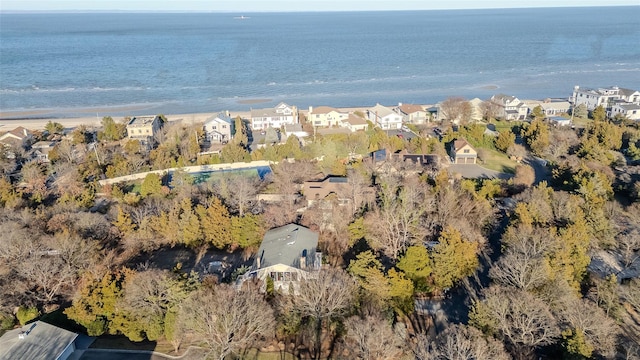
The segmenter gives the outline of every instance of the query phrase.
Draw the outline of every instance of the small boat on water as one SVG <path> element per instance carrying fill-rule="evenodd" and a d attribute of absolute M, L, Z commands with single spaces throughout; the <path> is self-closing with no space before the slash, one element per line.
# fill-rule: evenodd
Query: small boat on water
<path fill-rule="evenodd" d="M 243 15 L 241 16 L 234 17 L 234 19 L 239 20 L 246 20 L 251 18 L 249 17 L 247 17 Z"/>

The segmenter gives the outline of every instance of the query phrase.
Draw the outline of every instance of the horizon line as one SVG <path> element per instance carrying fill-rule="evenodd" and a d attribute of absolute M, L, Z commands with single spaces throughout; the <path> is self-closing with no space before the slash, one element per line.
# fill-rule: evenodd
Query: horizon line
<path fill-rule="evenodd" d="M 640 5 L 601 5 L 579 5 L 573 6 L 569 5 L 555 6 L 525 6 L 503 7 L 477 7 L 455 8 L 436 8 L 428 9 L 424 8 L 412 9 L 351 9 L 329 10 L 250 10 L 243 11 L 237 10 L 192 10 L 186 9 L 182 10 L 156 9 L 158 10 L 144 9 L 76 9 L 46 10 L 34 10 L 18 9 L 4 10 L 0 9 L 0 13 L 9 14 L 58 14 L 89 13 L 203 13 L 232 14 L 249 13 L 253 14 L 268 13 L 333 13 L 356 12 L 389 12 L 412 11 L 446 11 L 469 10 L 507 10 L 530 9 L 550 9 L 573 8 L 592 8 L 615 7 L 640 7 Z"/>

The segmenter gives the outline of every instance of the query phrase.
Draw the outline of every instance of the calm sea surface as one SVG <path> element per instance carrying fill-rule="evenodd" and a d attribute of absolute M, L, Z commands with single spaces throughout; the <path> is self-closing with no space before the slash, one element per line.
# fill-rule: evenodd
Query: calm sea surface
<path fill-rule="evenodd" d="M 237 110 L 270 106 L 282 101 L 305 109 L 308 105 L 369 106 L 377 103 L 434 103 L 453 95 L 485 98 L 500 92 L 524 98 L 568 97 L 574 85 L 593 87 L 614 85 L 640 89 L 640 7 L 626 7 L 337 13 L 186 14 L 0 14 L 0 111 L 51 109 L 49 113 L 63 116 L 76 115 L 96 108 L 118 115 L 158 113 L 209 112 L 228 109 Z M 260 103 L 246 104 L 254 99 L 266 99 Z M 244 20 L 233 19 L 240 14 L 249 18 Z"/>

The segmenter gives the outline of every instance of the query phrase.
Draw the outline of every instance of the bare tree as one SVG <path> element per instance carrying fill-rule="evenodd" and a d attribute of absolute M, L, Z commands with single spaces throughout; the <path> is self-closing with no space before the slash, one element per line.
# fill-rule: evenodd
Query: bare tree
<path fill-rule="evenodd" d="M 506 360 L 511 359 L 500 342 L 490 337 L 486 337 L 478 330 L 472 327 L 463 325 L 453 325 L 437 336 L 437 338 L 430 345 L 426 336 L 419 336 L 414 350 L 417 360 L 479 360 L 483 359 L 500 360 Z"/>
<path fill-rule="evenodd" d="M 250 204 L 255 202 L 257 193 L 259 192 L 261 183 L 260 179 L 256 177 L 236 176 L 223 178 L 216 186 L 217 192 L 225 201 L 230 207 L 237 210 L 240 216 L 243 216 L 246 208 L 250 206 Z"/>
<path fill-rule="evenodd" d="M 585 299 L 572 298 L 565 306 L 560 315 L 562 319 L 568 327 L 575 331 L 581 331 L 584 335 L 586 340 L 598 354 L 608 358 L 614 355 L 619 329 L 615 321 L 609 317 L 595 304 Z"/>
<path fill-rule="evenodd" d="M 200 290 L 183 302 L 179 317 L 187 329 L 191 329 L 198 339 L 207 344 L 213 357 L 222 360 L 230 354 L 236 354 L 253 346 L 260 339 L 269 337 L 273 334 L 275 320 L 272 309 L 257 290 L 253 288 L 246 288 L 241 291 L 236 291 L 233 287 L 226 285 L 217 285 L 214 290 Z"/>
<path fill-rule="evenodd" d="M 490 120 L 495 119 L 498 114 L 500 109 L 500 105 L 490 100 L 486 100 L 481 104 L 481 108 L 483 115 L 483 116 L 486 120 Z"/>
<path fill-rule="evenodd" d="M 552 343 L 559 332 L 556 320 L 545 303 L 531 294 L 524 291 L 498 287 L 487 288 L 485 299 L 481 306 L 494 324 L 499 332 L 514 348 L 514 355 L 524 358 L 528 358 L 530 354 L 535 348 Z"/>
<path fill-rule="evenodd" d="M 323 322 L 328 319 L 337 319 L 347 314 L 354 304 L 358 292 L 357 287 L 356 280 L 340 269 L 326 268 L 319 272 L 317 278 L 310 278 L 301 282 L 297 295 L 293 295 L 285 296 L 283 306 L 289 303 L 291 308 L 302 316 L 315 321 L 315 357 L 320 358 L 322 350 L 322 336 Z"/>
<path fill-rule="evenodd" d="M 371 360 L 377 360 L 396 359 L 401 358 L 403 354 L 404 340 L 396 333 L 391 325 L 388 321 L 377 317 L 366 317 L 365 319 L 355 316 L 350 318 L 344 323 L 347 331 L 346 340 L 355 345 L 352 349 L 353 353 L 360 359 Z"/>
<path fill-rule="evenodd" d="M 65 285 L 69 285 L 75 280 L 77 270 L 70 267 L 66 264 L 61 257 L 55 255 L 51 256 L 46 256 L 42 254 L 34 253 L 28 259 L 16 266 L 20 276 L 33 285 L 32 289 L 35 298 L 48 304 L 52 302 L 55 297 L 60 294 Z"/>
<path fill-rule="evenodd" d="M 442 114 L 448 121 L 465 123 L 469 121 L 472 113 L 472 108 L 470 103 L 465 99 L 461 97 L 450 97 L 443 101 L 440 105 L 440 110 Z"/>
<path fill-rule="evenodd" d="M 620 235 L 618 238 L 618 249 L 622 256 L 625 268 L 629 268 L 640 256 L 640 233 L 636 230 L 629 233 Z"/>
<path fill-rule="evenodd" d="M 425 187 L 413 182 L 401 184 L 391 177 L 387 177 L 382 181 L 380 193 L 380 203 L 373 211 L 368 213 L 366 218 L 367 228 L 367 237 L 372 247 L 383 251 L 386 255 L 395 260 L 401 252 L 424 236 L 425 232 L 419 221 L 432 204 L 431 199 L 424 191 Z"/>
<path fill-rule="evenodd" d="M 640 312 L 640 279 L 635 278 L 631 280 L 628 285 L 621 285 L 621 292 L 626 302 L 630 304 L 637 312 Z"/>

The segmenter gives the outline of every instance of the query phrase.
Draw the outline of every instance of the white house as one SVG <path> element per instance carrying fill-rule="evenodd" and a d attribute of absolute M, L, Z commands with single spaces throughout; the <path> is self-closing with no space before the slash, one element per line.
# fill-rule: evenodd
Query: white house
<path fill-rule="evenodd" d="M 422 124 L 426 123 L 429 117 L 428 113 L 423 106 L 414 104 L 409 104 L 399 103 L 397 107 L 394 108 L 394 111 L 399 114 L 403 117 L 403 123 L 414 124 Z"/>
<path fill-rule="evenodd" d="M 273 108 L 257 109 L 251 109 L 251 126 L 253 130 L 263 130 L 270 127 L 278 129 L 287 124 L 298 124 L 298 117 L 297 110 L 294 106 L 290 106 L 282 102 Z"/>
<path fill-rule="evenodd" d="M 620 115 L 630 120 L 640 120 L 640 105 L 631 103 L 615 103 L 611 108 L 607 115 L 613 119 L 616 115 Z"/>
<path fill-rule="evenodd" d="M 369 120 L 379 127 L 384 130 L 397 129 L 401 129 L 403 117 L 389 108 L 381 105 L 377 103 L 375 106 L 367 110 L 367 115 Z"/>
<path fill-rule="evenodd" d="M 233 136 L 234 132 L 235 121 L 231 119 L 229 115 L 222 112 L 212 116 L 206 120 L 203 126 L 206 139 L 207 140 L 213 143 L 217 143 L 228 142 Z"/>
<path fill-rule="evenodd" d="M 593 89 L 576 87 L 575 85 L 572 98 L 575 107 L 576 106 L 584 104 L 590 112 L 597 107 L 602 106 L 606 109 L 610 108 L 613 102 L 618 101 L 640 105 L 640 91 L 622 88 L 615 86 L 604 88 Z"/>
<path fill-rule="evenodd" d="M 349 114 L 345 112 L 342 112 L 334 108 L 326 106 L 320 106 L 315 108 L 310 106 L 307 118 L 307 121 L 311 123 L 315 127 L 328 127 L 340 125 L 342 121 L 348 118 Z"/>
<path fill-rule="evenodd" d="M 266 290 L 267 277 L 272 279 L 274 286 L 274 290 L 280 290 L 286 293 L 291 285 L 297 290 L 297 286 L 301 280 L 313 277 L 321 268 L 322 253 L 318 251 L 318 234 L 303 226 L 295 224 L 289 224 L 284 226 L 272 229 L 266 232 L 250 271 L 238 279 L 238 283 L 254 279 L 262 282 L 261 289 Z"/>
<path fill-rule="evenodd" d="M 497 105 L 499 110 L 496 116 L 505 120 L 525 120 L 528 113 L 528 109 L 525 103 L 521 101 L 516 97 L 503 94 L 499 94 L 491 97 L 490 101 Z"/>
<path fill-rule="evenodd" d="M 33 135 L 31 131 L 21 126 L 19 126 L 5 133 L 0 136 L 0 143 L 8 147 L 13 146 L 19 147 L 28 145 L 33 139 Z"/>

